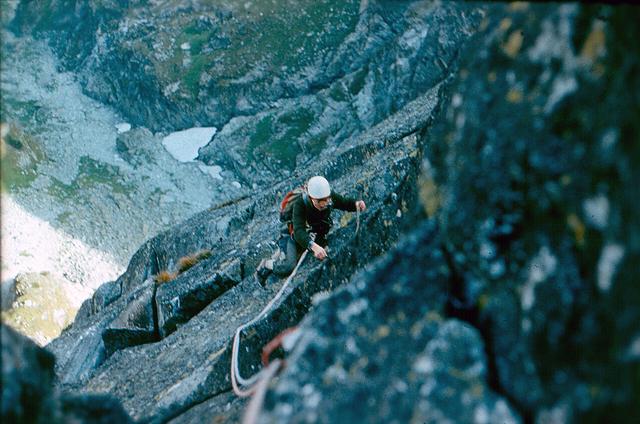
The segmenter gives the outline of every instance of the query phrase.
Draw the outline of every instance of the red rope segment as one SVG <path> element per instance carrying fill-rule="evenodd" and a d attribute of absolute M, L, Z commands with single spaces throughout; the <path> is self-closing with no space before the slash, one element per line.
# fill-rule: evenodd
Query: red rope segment
<path fill-rule="evenodd" d="M 271 354 L 275 350 L 282 345 L 283 339 L 289 334 L 297 330 L 298 326 L 294 326 L 284 330 L 280 333 L 263 347 L 261 359 L 264 367 L 269 366 L 269 359 Z"/>

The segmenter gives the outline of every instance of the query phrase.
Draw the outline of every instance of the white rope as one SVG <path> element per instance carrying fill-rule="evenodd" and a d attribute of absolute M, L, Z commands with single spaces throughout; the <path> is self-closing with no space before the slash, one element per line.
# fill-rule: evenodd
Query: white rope
<path fill-rule="evenodd" d="M 233 342 L 231 364 L 231 377 L 233 389 L 236 394 L 241 397 L 246 397 L 254 393 L 255 387 L 250 388 L 247 390 L 242 390 L 238 385 L 238 383 L 243 386 L 251 386 L 259 379 L 264 371 L 264 369 L 247 379 L 242 378 L 239 371 L 238 362 L 238 356 L 240 337 L 242 330 L 254 324 L 264 317 L 270 309 L 282 295 L 307 255 L 308 251 L 307 249 L 301 256 L 296 266 L 276 295 L 256 317 L 247 323 L 239 327 L 236 331 Z"/>
<path fill-rule="evenodd" d="M 238 357 L 240 338 L 241 332 L 246 328 L 253 325 L 265 316 L 270 309 L 281 296 L 297 272 L 297 271 L 306 257 L 308 250 L 305 250 L 298 261 L 294 269 L 276 295 L 254 319 L 237 328 L 234 338 L 232 347 L 231 370 L 230 370 L 232 386 L 235 393 L 241 397 L 247 397 L 255 392 L 255 387 L 250 387 L 245 391 L 238 386 L 253 386 L 261 377 L 265 370 L 263 369 L 247 379 L 243 378 L 240 373 L 238 363 Z M 356 228 L 355 235 L 357 236 L 360 224 L 360 210 L 356 205 Z"/>
<path fill-rule="evenodd" d="M 267 367 L 263 377 L 256 385 L 255 393 L 247 407 L 243 420 L 243 424 L 252 424 L 256 423 L 263 406 L 264 400 L 269 383 L 273 377 L 279 370 L 282 367 L 283 363 L 280 359 L 276 359 Z"/>

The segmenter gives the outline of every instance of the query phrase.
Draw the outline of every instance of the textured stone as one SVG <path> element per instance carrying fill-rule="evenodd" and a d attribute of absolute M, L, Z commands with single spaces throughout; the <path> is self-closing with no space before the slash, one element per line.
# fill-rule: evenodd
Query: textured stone
<path fill-rule="evenodd" d="M 638 8 L 605 5 L 509 3 L 479 6 L 450 2 L 362 2 L 362 11 L 347 1 L 339 11 L 350 35 L 338 34 L 335 48 L 297 56 L 313 63 L 287 62 L 289 73 L 265 60 L 224 81 L 214 68 L 189 87 L 198 89 L 199 105 L 176 79 L 159 80 L 151 55 L 129 47 L 116 51 L 129 40 L 152 33 L 154 24 L 170 22 L 176 11 L 170 8 L 156 23 L 141 18 L 122 25 L 112 39 L 103 34 L 83 74 L 88 90 L 113 103 L 144 96 L 146 105 L 123 101 L 122 109 L 154 124 L 164 119 L 172 127 L 200 120 L 222 126 L 210 146 L 201 150 L 201 161 L 224 163 L 242 185 L 255 186 L 255 192 L 196 215 L 142 245 L 117 283 L 123 295 L 66 332 L 51 347 L 64 360 L 58 370 L 62 387 L 115 395 L 135 420 L 190 422 L 203 410 L 238 422 L 241 408 L 229 400 L 230 345 L 235 329 L 259 313 L 283 282 L 270 277 L 265 291 L 249 277 L 259 260 L 272 252 L 278 224 L 276 206 L 283 194 L 313 174 L 325 174 L 337 192 L 365 198 L 369 208 L 360 217 L 360 234 L 354 236 L 354 214 L 337 215 L 327 262 L 308 261 L 268 316 L 242 335 L 240 368 L 244 377 L 258 371 L 260 348 L 286 327 L 301 324 L 301 334 L 287 358 L 287 369 L 270 385 L 261 418 L 265 421 L 533 422 L 547 420 L 637 422 L 639 307 L 636 264 L 639 256 L 637 174 L 638 107 Z M 224 271 L 224 261 L 239 260 L 239 281 L 230 289 L 201 297 L 182 324 L 159 341 L 118 350 L 106 360 L 100 335 L 129 305 L 148 279 L 162 270 L 174 270 L 180 257 L 207 247 L 213 256 L 183 275 L 187 293 Z M 199 47 L 194 39 L 174 41 L 181 54 L 178 69 L 196 64 L 197 49 L 234 49 L 236 40 L 222 31 L 232 21 L 240 33 L 253 34 L 230 5 L 228 9 L 192 23 L 194 32 L 208 35 Z M 172 25 L 181 26 L 201 6 L 190 2 Z M 123 72 L 136 74 L 130 81 L 107 73 L 129 60 Z M 106 74 L 95 72 L 98 64 L 108 63 Z"/>
<path fill-rule="evenodd" d="M 156 292 L 155 301 L 158 319 L 158 327 L 161 337 L 165 337 L 174 331 L 179 326 L 185 323 L 218 297 L 237 284 L 243 278 L 239 275 L 234 278 L 227 273 L 225 268 L 219 268 L 219 264 L 209 262 L 204 265 L 205 269 L 198 272 L 194 269 L 182 274 L 172 281 L 160 284 Z M 236 264 L 240 261 L 236 260 Z"/>
<path fill-rule="evenodd" d="M 95 396 L 91 395 L 66 393 L 61 395 L 54 388 L 54 355 L 38 346 L 28 339 L 3 324 L 1 329 L 2 349 L 2 398 L 1 411 L 2 422 L 14 423 L 78 423 L 93 424 L 117 422 L 122 423 L 131 423 L 131 420 L 118 400 L 108 395 Z"/>
<path fill-rule="evenodd" d="M 53 355 L 29 340 L 3 324 L 1 328 L 2 344 L 2 418 L 8 422 L 44 422 L 44 417 L 49 416 L 55 409 L 55 402 L 52 391 L 54 376 L 53 367 L 55 359 Z"/>
<path fill-rule="evenodd" d="M 155 301 L 156 287 L 153 281 L 148 280 L 142 285 L 142 289 L 136 298 L 130 300 L 124 309 L 102 332 L 102 338 L 106 355 L 107 357 L 117 350 L 123 349 L 130 346 L 157 341 L 159 337 L 158 334 L 156 313 L 155 312 Z"/>

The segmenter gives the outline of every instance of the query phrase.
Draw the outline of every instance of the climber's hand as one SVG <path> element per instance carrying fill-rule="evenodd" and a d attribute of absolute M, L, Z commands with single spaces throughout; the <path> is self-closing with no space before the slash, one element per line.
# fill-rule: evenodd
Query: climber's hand
<path fill-rule="evenodd" d="M 324 260 L 327 256 L 326 250 L 322 247 L 316 243 L 315 242 L 311 245 L 311 249 L 313 252 L 315 257 L 320 260 Z"/>

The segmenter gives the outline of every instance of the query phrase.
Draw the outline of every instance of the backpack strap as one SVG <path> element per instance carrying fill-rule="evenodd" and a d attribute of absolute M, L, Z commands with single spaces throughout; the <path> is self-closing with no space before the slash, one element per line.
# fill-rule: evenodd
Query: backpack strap
<path fill-rule="evenodd" d="M 311 206 L 311 202 L 307 192 L 306 191 L 306 187 L 302 186 L 304 190 L 301 197 L 304 205 L 307 208 Z M 288 222 L 287 221 L 287 226 L 290 236 L 293 238 L 294 229 L 292 220 Z"/>

